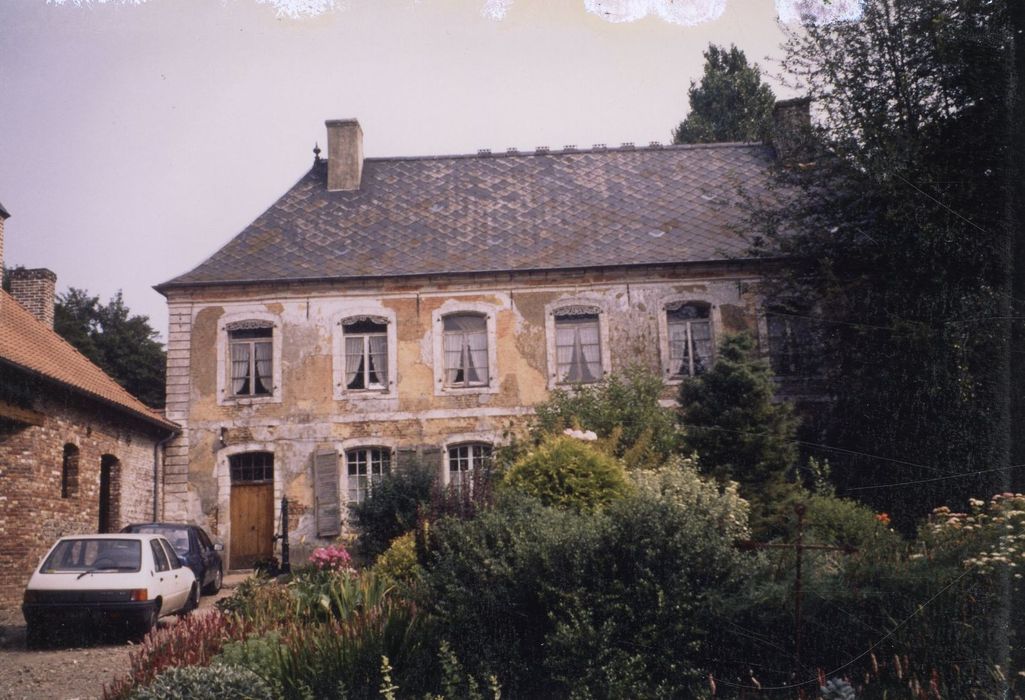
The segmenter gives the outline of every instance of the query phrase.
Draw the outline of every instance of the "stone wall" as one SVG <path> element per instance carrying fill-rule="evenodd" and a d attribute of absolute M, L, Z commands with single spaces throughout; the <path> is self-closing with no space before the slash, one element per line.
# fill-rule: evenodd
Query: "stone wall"
<path fill-rule="evenodd" d="M 12 421 L 0 421 L 0 540 L 0 612 L 12 613 L 20 603 L 25 584 L 41 558 L 59 536 L 96 532 L 99 526 L 100 464 L 106 454 L 118 461 L 112 469 L 111 531 L 115 531 L 129 522 L 150 521 L 153 516 L 153 453 L 155 442 L 159 439 L 148 426 L 133 419 L 120 420 L 113 409 L 59 390 L 37 392 L 31 409 L 42 416 L 40 425 L 29 425 Z M 62 498 L 62 471 L 66 444 L 74 445 L 78 452 L 77 491 Z"/>
<path fill-rule="evenodd" d="M 714 337 L 747 329 L 759 336 L 758 301 L 750 290 L 752 275 L 741 270 L 688 270 L 668 269 L 482 277 L 459 281 L 435 279 L 407 280 L 373 286 L 284 285 L 271 289 L 256 286 L 172 292 L 169 298 L 171 321 L 168 349 L 168 418 L 183 425 L 183 432 L 167 450 L 165 507 L 169 518 L 197 522 L 224 539 L 230 561 L 230 455 L 263 450 L 274 454 L 274 503 L 286 495 L 293 505 L 291 542 L 306 548 L 317 544 L 311 462 L 317 449 L 334 449 L 339 455 L 339 498 L 344 502 L 346 474 L 343 454 L 354 447 L 373 445 L 390 449 L 399 468 L 414 457 L 445 474 L 444 447 L 457 441 L 501 442 L 507 434 L 521 430 L 539 402 L 554 388 L 552 314 L 560 305 L 580 303 L 600 307 L 606 371 L 614 373 L 636 363 L 666 373 L 665 304 L 686 299 L 709 304 Z M 446 390 L 440 375 L 440 325 L 443 314 L 464 309 L 486 314 L 493 367 L 487 388 Z M 355 315 L 371 315 L 388 320 L 394 384 L 377 393 L 347 393 L 341 374 L 345 363 L 340 320 Z M 230 324 L 248 319 L 273 325 L 274 387 L 270 397 L 234 397 L 230 388 L 228 336 Z M 675 382 L 667 378 L 664 399 L 670 403 L 676 392 Z"/>

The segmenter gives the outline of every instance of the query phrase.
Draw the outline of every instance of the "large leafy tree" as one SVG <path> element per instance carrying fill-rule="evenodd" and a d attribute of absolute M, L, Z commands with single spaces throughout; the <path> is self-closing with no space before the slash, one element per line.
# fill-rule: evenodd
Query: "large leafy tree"
<path fill-rule="evenodd" d="M 749 64 L 743 51 L 732 45 L 727 49 L 711 43 L 703 54 L 705 58 L 704 74 L 699 83 L 692 81 L 688 93 L 691 111 L 673 132 L 673 143 L 682 144 L 739 141 L 768 141 L 774 97 L 772 89 L 761 80 L 761 72 L 757 64 Z"/>
<path fill-rule="evenodd" d="M 55 307 L 55 330 L 126 389 L 149 406 L 162 408 L 165 398 L 166 355 L 155 330 L 150 326 L 148 317 L 132 314 L 119 292 L 103 305 L 97 296 L 92 296 L 85 290 L 70 288 L 67 292 L 59 295 Z"/>
<path fill-rule="evenodd" d="M 792 198 L 784 209 L 753 208 L 753 220 L 764 228 L 755 249 L 786 255 L 798 262 L 774 279 L 767 292 L 771 301 L 810 316 L 820 332 L 831 401 L 824 442 L 840 488 L 892 513 L 896 522 L 907 526 L 938 503 L 961 504 L 969 494 L 1005 490 L 1010 473 L 1010 339 L 1014 320 L 1011 254 L 1016 214 L 1008 195 L 1014 76 L 1015 40 L 1005 3 L 982 0 L 868 0 L 860 22 L 805 27 L 788 38 L 784 68 L 788 76 L 811 97 L 821 124 L 799 167 L 781 169 L 782 181 Z"/>

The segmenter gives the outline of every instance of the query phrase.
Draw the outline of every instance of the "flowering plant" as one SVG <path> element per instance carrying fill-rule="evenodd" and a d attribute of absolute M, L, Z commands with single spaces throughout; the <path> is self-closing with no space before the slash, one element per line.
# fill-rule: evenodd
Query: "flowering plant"
<path fill-rule="evenodd" d="M 928 527 L 935 543 L 941 547 L 956 547 L 963 552 L 962 564 L 966 567 L 975 567 L 980 574 L 992 573 L 995 569 L 1005 567 L 1013 571 L 1021 565 L 1025 567 L 1025 494 L 1008 492 L 994 495 L 988 502 L 980 499 L 969 499 L 969 512 L 952 512 L 948 507 L 941 507 L 934 510 Z M 1022 573 L 1014 573 L 1014 579 L 1022 579 Z"/>
<path fill-rule="evenodd" d="M 321 547 L 314 550 L 309 559 L 309 561 L 313 566 L 322 571 L 338 571 L 351 569 L 351 556 L 345 548 L 339 545 L 333 545 L 325 547 Z"/>
<path fill-rule="evenodd" d="M 583 441 L 595 441 L 598 439 L 596 433 L 593 431 L 585 431 L 568 428 L 563 431 L 563 434 Z"/>

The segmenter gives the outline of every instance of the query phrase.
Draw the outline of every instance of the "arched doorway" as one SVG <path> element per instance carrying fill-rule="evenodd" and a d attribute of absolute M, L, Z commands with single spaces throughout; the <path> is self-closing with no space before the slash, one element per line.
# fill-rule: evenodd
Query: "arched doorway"
<path fill-rule="evenodd" d="M 105 533 L 115 532 L 118 528 L 119 520 L 120 486 L 120 462 L 114 455 L 105 454 L 101 456 L 99 494 L 99 512 L 98 533 Z"/>

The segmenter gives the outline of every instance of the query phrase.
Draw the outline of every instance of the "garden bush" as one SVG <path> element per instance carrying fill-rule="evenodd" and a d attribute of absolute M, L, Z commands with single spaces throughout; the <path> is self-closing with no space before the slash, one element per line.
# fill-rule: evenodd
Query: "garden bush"
<path fill-rule="evenodd" d="M 401 595 L 410 592 L 422 578 L 423 570 L 417 559 L 415 536 L 415 532 L 409 532 L 395 539 L 386 551 L 379 556 L 373 567 L 373 572 L 390 586 L 396 588 Z"/>
<path fill-rule="evenodd" d="M 664 385 L 659 376 L 642 367 L 632 367 L 620 375 L 612 375 L 595 384 L 576 387 L 572 390 L 554 390 L 548 400 L 536 406 L 536 418 L 532 433 L 536 443 L 548 435 L 560 434 L 567 428 L 593 430 L 612 455 L 623 460 L 628 468 L 657 466 L 678 448 L 679 435 L 673 413 L 659 404 Z"/>
<path fill-rule="evenodd" d="M 686 696 L 705 682 L 706 644 L 725 598 L 735 593 L 742 577 L 738 553 L 715 520 L 654 493 L 644 493 L 617 500 L 599 513 L 591 514 L 546 507 L 531 498 L 505 496 L 495 507 L 471 521 L 442 520 L 432 526 L 427 549 L 424 600 L 462 663 L 476 676 L 494 673 L 510 695 L 536 697 L 619 697 Z"/>
<path fill-rule="evenodd" d="M 415 528 L 421 507 L 430 502 L 435 472 L 415 464 L 407 469 L 403 469 L 375 483 L 364 501 L 350 506 L 359 535 L 357 541 L 359 552 L 367 561 L 371 561 L 388 547 L 395 538 Z"/>
<path fill-rule="evenodd" d="M 588 511 L 597 509 L 625 496 L 630 490 L 626 472 L 618 461 L 590 446 L 587 442 L 565 435 L 547 437 L 535 448 L 522 457 L 507 470 L 503 477 L 503 484 L 538 499 L 545 505 Z"/>
<path fill-rule="evenodd" d="M 264 680 L 250 670 L 231 666 L 191 666 L 182 668 L 172 668 L 160 674 L 152 684 L 135 690 L 131 696 L 131 700 L 276 700 L 272 690 Z"/>

